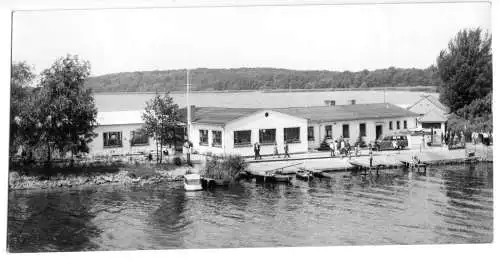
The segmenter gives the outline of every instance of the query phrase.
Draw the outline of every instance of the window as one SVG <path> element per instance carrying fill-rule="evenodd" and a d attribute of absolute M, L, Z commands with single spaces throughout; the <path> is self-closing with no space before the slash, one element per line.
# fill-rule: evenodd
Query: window
<path fill-rule="evenodd" d="M 215 147 L 221 147 L 222 145 L 222 132 L 220 131 L 212 131 L 212 146 Z"/>
<path fill-rule="evenodd" d="M 250 145 L 251 143 L 251 130 L 244 130 L 240 131 L 235 131 L 233 132 L 234 138 L 234 145 L 237 146 L 243 146 Z"/>
<path fill-rule="evenodd" d="M 406 129 L 407 129 L 407 122 L 405 119 L 403 123 L 403 128 Z"/>
<path fill-rule="evenodd" d="M 324 100 L 324 104 L 328 106 L 335 106 L 335 100 Z"/>
<path fill-rule="evenodd" d="M 361 137 L 366 137 L 366 125 L 365 123 L 361 123 L 359 126 L 359 132 Z"/>
<path fill-rule="evenodd" d="M 289 143 L 300 143 L 300 127 L 295 127 L 291 128 L 284 128 L 284 140 Z"/>
<path fill-rule="evenodd" d="M 131 146 L 149 145 L 149 140 L 147 135 L 142 131 L 132 131 L 131 134 L 131 141 L 130 139 Z"/>
<path fill-rule="evenodd" d="M 327 125 L 325 126 L 326 138 L 328 139 L 332 138 L 332 127 L 331 125 Z"/>
<path fill-rule="evenodd" d="M 389 123 L 389 130 L 392 130 L 393 129 L 393 125 L 391 120 Z"/>
<path fill-rule="evenodd" d="M 199 129 L 201 130 L 199 130 L 200 136 L 200 145 L 208 145 L 208 130 Z"/>
<path fill-rule="evenodd" d="M 343 124 L 342 127 L 343 138 L 350 138 L 349 133 L 349 125 L 347 124 Z"/>
<path fill-rule="evenodd" d="M 104 147 L 122 147 L 122 133 L 120 132 L 105 132 L 104 131 L 103 136 Z"/>
<path fill-rule="evenodd" d="M 259 143 L 264 144 L 274 144 L 276 141 L 276 129 L 260 129 L 259 132 Z"/>
<path fill-rule="evenodd" d="M 400 129 L 400 121 L 397 121 L 396 124 L 396 128 L 399 129 Z"/>
<path fill-rule="evenodd" d="M 310 141 L 314 141 L 314 128 L 313 126 L 309 126 L 308 129 L 308 140 Z"/>

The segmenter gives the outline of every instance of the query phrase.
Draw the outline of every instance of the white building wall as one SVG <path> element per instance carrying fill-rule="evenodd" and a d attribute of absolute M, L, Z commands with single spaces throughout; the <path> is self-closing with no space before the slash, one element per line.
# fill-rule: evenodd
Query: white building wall
<path fill-rule="evenodd" d="M 149 145 L 143 145 L 131 146 L 130 142 L 131 138 L 131 132 L 140 129 L 142 126 L 142 124 L 126 124 L 122 125 L 102 125 L 97 127 L 94 131 L 97 135 L 89 145 L 89 155 L 122 155 L 134 153 L 156 151 L 156 147 L 154 139 L 149 138 Z M 106 148 L 104 147 L 103 134 L 105 132 L 122 132 L 122 147 L 112 147 Z"/>
<path fill-rule="evenodd" d="M 309 126 L 314 126 L 315 130 L 315 140 L 309 143 L 309 149 L 317 149 L 324 140 L 326 133 L 326 125 L 332 125 L 332 138 L 336 139 L 342 136 L 343 131 L 342 127 L 345 123 L 349 125 L 349 139 L 346 139 L 352 144 L 357 140 L 360 134 L 360 123 L 366 123 L 366 136 L 362 139 L 367 143 L 374 143 L 376 136 L 376 125 L 382 125 L 382 135 L 388 135 L 404 130 L 404 120 L 407 120 L 407 129 L 411 129 L 416 127 L 416 118 L 410 117 L 402 117 L 398 118 L 375 119 L 342 121 L 331 122 L 313 123 L 309 123 Z M 389 130 L 389 122 L 393 121 L 393 129 Z M 397 129 L 397 121 L 400 121 L 400 129 Z"/>
<path fill-rule="evenodd" d="M 190 139 L 193 144 L 193 151 L 203 154 L 211 153 L 214 154 L 224 154 L 224 150 L 225 142 L 224 138 L 225 134 L 223 126 L 203 124 L 193 123 L 191 127 L 190 134 Z M 213 145 L 213 135 L 212 131 L 222 131 L 222 146 L 218 147 Z M 208 130 L 208 145 L 204 145 L 200 144 L 200 130 Z"/>
<path fill-rule="evenodd" d="M 259 129 L 276 129 L 276 140 L 278 149 L 280 154 L 284 154 L 284 128 L 300 127 L 300 143 L 289 143 L 289 153 L 296 153 L 307 152 L 308 145 L 307 136 L 307 120 L 289 115 L 269 110 L 263 110 L 249 116 L 228 123 L 225 127 L 226 135 L 225 136 L 227 147 L 225 147 L 227 153 L 234 154 L 238 154 L 246 156 L 254 155 L 253 146 L 254 143 L 259 141 Z M 252 132 L 251 138 L 252 144 L 246 147 L 234 147 L 234 139 L 233 132 L 239 130 L 251 130 Z M 261 145 L 260 155 L 266 155 L 273 154 L 274 145 Z M 267 118 L 265 115 L 266 111 L 268 114 Z"/>
<path fill-rule="evenodd" d="M 280 155 L 284 153 L 284 128 L 300 127 L 300 142 L 289 144 L 289 153 L 307 152 L 308 145 L 307 140 L 307 120 L 281 113 L 268 110 L 264 110 L 230 122 L 223 126 L 193 123 L 191 130 L 191 139 L 193 143 L 194 150 L 204 154 L 208 152 L 215 154 L 236 154 L 244 156 L 250 156 L 254 155 L 253 144 L 259 141 L 259 129 L 276 129 L 276 141 Z M 242 130 L 251 130 L 251 144 L 246 146 L 234 147 L 234 131 L 239 131 Z M 218 130 L 222 131 L 222 148 L 212 147 L 212 130 Z M 199 129 L 205 129 L 209 130 L 209 146 L 202 146 L 199 144 L 200 140 Z M 261 145 L 261 155 L 267 155 L 273 153 L 274 146 L 270 145 Z M 268 114 L 267 118 L 265 115 L 266 111 Z"/>

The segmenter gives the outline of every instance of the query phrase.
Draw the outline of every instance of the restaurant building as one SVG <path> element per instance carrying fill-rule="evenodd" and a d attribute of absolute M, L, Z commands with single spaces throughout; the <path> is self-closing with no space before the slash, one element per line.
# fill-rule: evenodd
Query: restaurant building
<path fill-rule="evenodd" d="M 358 104 L 331 106 L 300 107 L 267 109 L 257 108 L 192 107 L 191 114 L 190 139 L 193 145 L 193 152 L 204 154 L 238 154 L 244 156 L 254 155 L 253 145 L 258 142 L 261 146 L 261 155 L 272 155 L 275 142 L 281 155 L 284 151 L 284 146 L 286 141 L 290 153 L 302 153 L 319 148 L 320 144 L 324 141 L 328 142 L 341 137 L 352 144 L 359 138 L 366 142 L 372 142 L 380 136 L 395 133 L 416 127 L 416 120 L 419 115 L 392 104 L 382 103 L 378 104 Z M 146 136 L 139 131 L 143 124 L 141 117 L 141 111 L 117 111 L 115 112 L 99 112 L 98 117 L 98 126 L 95 131 L 98 136 L 90 143 L 90 150 L 93 155 L 106 154 L 115 155 L 155 151 L 156 147 L 153 139 Z"/>
<path fill-rule="evenodd" d="M 341 137 L 353 145 L 359 138 L 368 143 L 375 141 L 379 136 L 397 133 L 416 127 L 416 119 L 419 115 L 394 105 L 386 103 L 378 104 L 359 104 L 332 106 L 298 107 L 288 108 L 261 109 L 249 108 L 227 108 L 197 107 L 192 110 L 191 138 L 194 145 L 194 150 L 202 153 L 227 154 L 254 155 L 253 144 L 257 142 L 261 143 L 261 155 L 268 155 L 273 153 L 274 143 L 276 142 L 279 152 L 283 153 L 285 140 L 289 145 L 289 153 L 300 153 L 319 148 L 321 143 L 326 140 L 328 142 Z"/>

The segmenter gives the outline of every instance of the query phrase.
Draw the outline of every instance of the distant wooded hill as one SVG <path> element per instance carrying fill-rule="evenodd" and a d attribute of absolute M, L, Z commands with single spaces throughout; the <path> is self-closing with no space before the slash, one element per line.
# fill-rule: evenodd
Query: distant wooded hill
<path fill-rule="evenodd" d="M 440 86 L 440 81 L 436 67 L 431 66 L 425 69 L 405 69 L 391 67 L 387 69 L 380 69 L 372 71 L 366 70 L 355 72 L 346 71 L 342 72 L 334 71 L 304 71 L 268 68 L 209 69 L 201 68 L 191 70 L 192 91 L 216 91 L 251 90 L 278 90 L 344 88 L 398 87 L 403 86 Z M 86 82 L 86 86 L 97 92 L 146 92 L 181 91 L 185 90 L 186 76 L 185 70 L 169 70 L 163 71 L 126 72 L 103 75 L 89 78 Z"/>

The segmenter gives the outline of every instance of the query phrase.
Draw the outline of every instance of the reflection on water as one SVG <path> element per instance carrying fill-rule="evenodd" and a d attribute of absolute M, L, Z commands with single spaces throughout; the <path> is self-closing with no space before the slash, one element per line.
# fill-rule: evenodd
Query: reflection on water
<path fill-rule="evenodd" d="M 331 179 L 316 180 L 309 182 L 294 180 L 291 185 L 277 184 L 262 184 L 244 181 L 229 188 L 210 191 L 185 192 L 181 183 L 171 183 L 145 187 L 127 187 L 115 185 L 47 192 L 19 191 L 9 193 L 8 248 L 12 252 L 155 249 L 285 246 L 302 246 L 390 244 L 475 243 L 491 243 L 493 235 L 493 177 L 492 164 L 429 167 L 427 177 L 403 170 L 386 170 L 379 176 L 363 179 L 355 173 L 352 179 L 343 179 L 344 173 L 334 173 Z"/>

